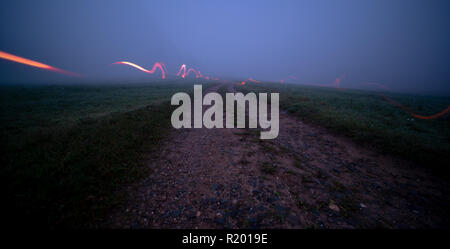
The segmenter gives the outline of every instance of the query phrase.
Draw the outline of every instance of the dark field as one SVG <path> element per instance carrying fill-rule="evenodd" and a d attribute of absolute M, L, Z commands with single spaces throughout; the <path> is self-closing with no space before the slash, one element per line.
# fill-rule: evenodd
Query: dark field
<path fill-rule="evenodd" d="M 165 83 L 159 84 L 123 86 L 1 86 L 1 122 L 2 160 L 1 177 L 5 200 L 4 210 L 5 219 L 10 221 L 12 225 L 30 224 L 47 227 L 60 225 L 73 227 L 88 226 L 101 220 L 106 210 L 121 200 L 120 190 L 124 184 L 133 182 L 148 171 L 143 165 L 149 152 L 157 148 L 161 140 L 170 129 L 170 116 L 171 112 L 170 99 L 173 93 L 193 91 L 190 84 Z"/>
<path fill-rule="evenodd" d="M 411 115 L 383 99 L 379 92 L 345 89 L 338 89 L 323 87 L 303 86 L 288 84 L 261 84 L 249 83 L 241 87 L 243 91 L 266 92 L 271 91 L 280 93 L 280 108 L 299 117 L 306 122 L 318 125 L 329 129 L 337 134 L 347 136 L 358 142 L 371 146 L 382 152 L 405 158 L 426 166 L 439 173 L 448 173 L 448 164 L 450 157 L 450 115 L 448 114 L 436 119 L 426 120 L 413 118 Z M 383 92 L 383 94 L 400 103 L 410 110 L 422 115 L 432 115 L 445 109 L 450 103 L 450 97 L 423 96 L 400 94 Z"/>
<path fill-rule="evenodd" d="M 4 220 L 13 225 L 29 224 L 47 227 L 63 226 L 74 227 L 91 227 L 101 223 L 108 210 L 123 201 L 123 188 L 152 171 L 143 164 L 159 155 L 155 152 L 172 128 L 170 124 L 171 107 L 169 100 L 175 92 L 189 92 L 193 90 L 192 84 L 182 83 L 156 83 L 146 85 L 116 86 L 0 86 L 1 150 L 1 180 L 4 187 Z M 448 175 L 447 165 L 450 153 L 450 115 L 433 120 L 414 119 L 410 115 L 388 103 L 375 92 L 344 90 L 283 84 L 248 84 L 237 88 L 238 91 L 280 92 L 280 107 L 310 123 L 327 128 L 336 134 L 346 136 L 376 150 L 406 159 L 430 168 L 436 173 Z M 393 94 L 385 94 L 391 98 L 424 115 L 436 113 L 447 107 L 450 102 L 450 98 Z"/>

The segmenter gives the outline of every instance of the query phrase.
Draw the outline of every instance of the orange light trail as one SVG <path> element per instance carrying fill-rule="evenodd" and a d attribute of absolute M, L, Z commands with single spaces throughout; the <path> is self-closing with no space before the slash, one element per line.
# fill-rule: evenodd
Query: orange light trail
<path fill-rule="evenodd" d="M 427 120 L 438 118 L 444 115 L 450 111 L 450 106 L 447 107 L 447 108 L 440 112 L 432 115 L 427 116 L 423 115 L 420 115 L 411 111 L 406 107 L 399 103 L 388 97 L 382 93 L 379 94 L 386 100 L 386 101 L 395 106 L 406 112 L 415 118 Z M 370 82 L 368 83 L 364 83 L 368 85 L 373 85 L 378 87 L 384 90 L 386 90 L 390 91 L 391 90 L 387 87 L 381 84 L 374 82 Z"/>
<path fill-rule="evenodd" d="M 154 74 L 155 73 L 157 68 L 159 68 L 161 72 L 162 76 L 162 79 L 165 79 L 166 75 L 165 77 L 166 71 L 165 66 L 163 63 L 157 62 L 154 64 L 152 69 L 150 70 L 148 70 L 140 66 L 130 62 L 124 61 L 119 61 L 121 62 L 116 62 L 112 64 L 122 64 L 131 66 L 137 69 L 150 74 Z"/>
<path fill-rule="evenodd" d="M 64 70 L 42 63 L 28 59 L 11 54 L 1 51 L 0 52 L 0 58 L 18 63 L 24 64 L 30 66 L 52 71 L 63 74 L 74 76 L 80 76 L 79 74 Z"/>
<path fill-rule="evenodd" d="M 380 96 L 392 105 L 397 107 L 411 115 L 414 118 L 427 120 L 434 119 L 438 118 L 444 115 L 450 111 L 450 106 L 447 107 L 447 108 L 440 112 L 432 115 L 427 116 L 423 115 L 420 115 L 411 111 L 406 107 L 399 103 L 388 97 L 382 93 L 379 93 Z M 335 82 L 333 84 L 334 87 L 339 90 L 343 90 L 340 86 L 341 81 L 343 78 L 343 76 L 336 78 Z M 389 91 L 391 90 L 387 87 L 381 84 L 373 82 L 368 82 L 370 83 L 364 83 L 368 85 L 373 85 L 382 88 L 383 90 L 387 90 Z"/>
<path fill-rule="evenodd" d="M 387 101 L 393 105 L 398 107 L 404 111 L 408 113 L 412 116 L 419 119 L 423 119 L 427 120 L 434 119 L 440 117 L 444 115 L 450 111 L 450 106 L 447 107 L 447 108 L 440 112 L 436 114 L 427 116 L 421 115 L 415 113 L 410 111 L 409 109 L 397 102 L 388 97 L 383 94 L 380 95 Z"/>

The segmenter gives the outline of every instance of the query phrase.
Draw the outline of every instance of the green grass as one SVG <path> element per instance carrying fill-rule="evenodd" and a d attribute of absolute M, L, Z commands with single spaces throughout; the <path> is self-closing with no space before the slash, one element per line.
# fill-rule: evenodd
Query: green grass
<path fill-rule="evenodd" d="M 237 88 L 242 91 L 267 92 L 280 92 L 280 108 L 286 110 L 291 114 L 299 117 L 306 122 L 323 126 L 338 134 L 347 136 L 358 142 L 369 145 L 382 152 L 401 157 L 424 165 L 429 168 L 436 169 L 440 172 L 448 172 L 447 165 L 450 158 L 450 113 L 437 119 L 429 120 L 423 120 L 414 118 L 407 113 L 384 100 L 377 92 L 344 89 L 340 90 L 331 88 L 295 85 L 291 84 L 250 83 Z M 383 93 L 387 96 L 420 114 L 428 115 L 440 112 L 450 104 L 450 97 L 423 96 L 388 93 Z"/>
<path fill-rule="evenodd" d="M 2 143 L 0 147 L 0 180 L 2 184 L 2 221 L 4 226 L 75 227 L 92 227 L 101 223 L 108 210 L 123 201 L 125 187 L 150 173 L 152 169 L 146 167 L 146 160 L 152 160 L 161 143 L 171 129 L 170 116 L 173 109 L 168 102 L 175 92 L 193 92 L 192 83 L 156 83 L 147 85 L 107 86 L 0 86 L 0 135 Z M 280 91 L 281 107 L 309 122 L 321 125 L 359 141 L 373 145 L 381 150 L 442 170 L 449 158 L 450 120 L 448 115 L 435 120 L 417 120 L 386 102 L 376 93 L 360 91 L 340 91 L 325 88 L 296 86 L 285 84 L 255 84 L 247 83 L 241 91 Z M 450 103 L 449 98 L 389 94 L 391 98 L 423 114 L 438 112 Z M 275 168 L 262 165 L 262 170 L 271 175 Z"/>
<path fill-rule="evenodd" d="M 118 85 L 114 86 L 98 85 L 91 86 L 85 85 L 71 85 L 67 86 L 61 85 L 48 86 L 36 85 L 4 86 L 0 86 L 0 104 L 1 122 L 6 128 L 15 129 L 21 129 L 30 125 L 49 126 L 60 123 L 76 122 L 84 118 L 94 118 L 106 115 L 113 112 L 121 112 L 128 111 L 151 104 L 157 104 L 163 101 L 169 101 L 173 93 L 180 91 L 192 91 L 192 85 L 180 83 L 155 83 L 150 85 L 137 84 L 131 85 Z"/>
<path fill-rule="evenodd" d="M 110 208 L 123 201 L 125 187 L 151 172 L 145 163 L 160 144 L 171 129 L 170 116 L 173 108 L 168 101 L 175 92 L 193 92 L 192 84 L 163 83 L 147 85 L 121 86 L 0 86 L 1 108 L 1 137 L 2 141 L 0 179 L 3 185 L 2 189 L 4 225 L 51 227 L 91 227 L 100 224 Z"/>

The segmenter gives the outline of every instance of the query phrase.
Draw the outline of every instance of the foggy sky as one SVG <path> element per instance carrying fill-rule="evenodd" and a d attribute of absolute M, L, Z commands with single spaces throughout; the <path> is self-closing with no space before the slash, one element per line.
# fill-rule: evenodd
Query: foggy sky
<path fill-rule="evenodd" d="M 152 77 L 135 69 L 110 63 L 123 60 L 132 62 L 150 69 L 155 61 L 165 62 L 169 73 L 175 74 L 182 63 L 199 70 L 204 74 L 221 77 L 250 78 L 267 81 L 277 81 L 291 77 L 287 82 L 306 84 L 330 84 L 338 77 L 342 77 L 341 87 L 363 87 L 365 82 L 375 82 L 386 86 L 396 91 L 450 94 L 450 1 L 383 0 L 325 1 L 312 1 L 212 0 L 96 1 L 56 1 L 41 0 L 37 1 L 16 1 L 2 2 L 0 9 L 0 50 L 84 75 L 84 79 L 107 80 L 119 80 L 144 79 Z M 29 82 L 47 80 L 67 81 L 69 77 L 11 62 L 0 60 L 0 82 Z"/>

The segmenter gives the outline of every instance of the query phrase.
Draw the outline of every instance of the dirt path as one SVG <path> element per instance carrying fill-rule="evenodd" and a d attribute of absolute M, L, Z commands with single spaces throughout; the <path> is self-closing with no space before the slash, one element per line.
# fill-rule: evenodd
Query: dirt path
<path fill-rule="evenodd" d="M 335 228 L 360 228 L 389 227 L 398 228 L 449 227 L 449 185 L 442 180 L 434 178 L 421 170 L 410 168 L 406 163 L 360 147 L 344 138 L 332 135 L 324 129 L 306 124 L 284 112 L 280 112 L 280 132 L 278 138 L 271 140 L 259 140 L 259 131 L 252 129 L 188 129 L 174 130 L 159 154 L 148 164 L 154 171 L 147 179 L 129 188 L 130 197 L 127 205 L 115 211 L 106 226 L 124 228 Z M 228 92 L 234 88 L 229 84 Z M 217 87 L 208 91 L 217 91 Z"/>

